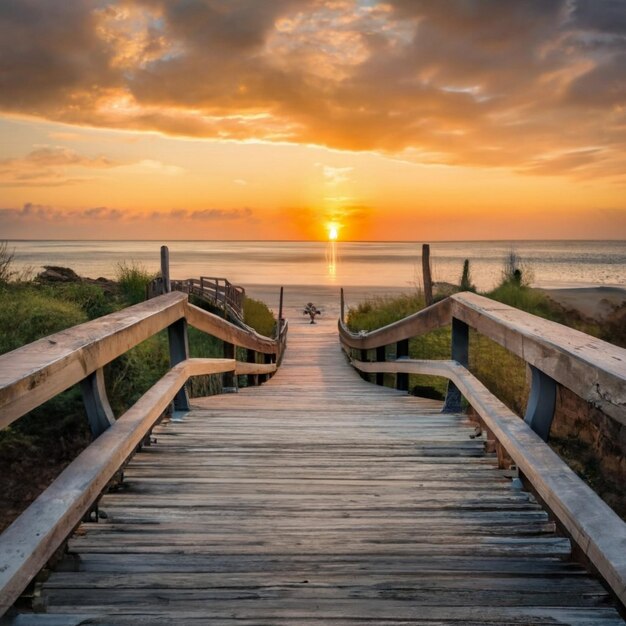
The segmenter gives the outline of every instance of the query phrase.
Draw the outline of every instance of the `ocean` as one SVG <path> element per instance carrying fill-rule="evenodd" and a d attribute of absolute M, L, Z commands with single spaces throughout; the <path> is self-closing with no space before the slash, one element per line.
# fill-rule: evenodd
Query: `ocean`
<path fill-rule="evenodd" d="M 16 267 L 31 267 L 37 273 L 44 264 L 70 267 L 82 276 L 114 278 L 119 263 L 139 263 L 150 271 L 158 271 L 161 245 L 166 242 L 170 250 L 171 277 L 176 278 L 219 276 L 244 286 L 263 285 L 302 285 L 336 287 L 373 287 L 411 290 L 421 284 L 421 242 L 348 242 L 188 241 L 157 242 L 153 241 L 32 241 L 8 241 L 9 249 L 14 250 Z M 435 242 L 430 244 L 433 280 L 459 283 L 464 259 L 469 259 L 473 283 L 482 291 L 497 285 L 501 277 L 504 260 L 512 251 L 520 258 L 527 277 L 533 285 L 545 288 L 561 288 L 601 286 L 626 287 L 626 241 L 472 241 L 466 242 Z"/>

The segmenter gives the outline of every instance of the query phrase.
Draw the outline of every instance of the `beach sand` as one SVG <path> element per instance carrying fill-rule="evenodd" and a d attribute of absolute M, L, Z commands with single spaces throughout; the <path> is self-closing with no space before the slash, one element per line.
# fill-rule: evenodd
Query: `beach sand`
<path fill-rule="evenodd" d="M 590 287 L 555 289 L 543 289 L 547 295 L 567 309 L 575 309 L 586 316 L 602 320 L 614 307 L 626 302 L 626 288 L 597 286 Z M 289 285 L 284 288 L 284 314 L 287 318 L 302 315 L 302 309 L 308 302 L 312 302 L 326 315 L 338 318 L 340 309 L 340 287 L 317 285 Z M 407 287 L 387 287 L 374 286 L 370 287 L 348 287 L 344 289 L 346 309 L 368 299 L 379 297 L 392 296 L 410 292 Z M 278 313 L 280 285 L 251 285 L 246 287 L 246 292 L 249 296 L 263 301 L 276 313 Z"/>
<path fill-rule="evenodd" d="M 289 285 L 284 288 L 284 316 L 288 318 L 296 315 L 301 316 L 303 308 L 308 302 L 312 302 L 316 307 L 322 310 L 322 314 L 338 318 L 340 310 L 340 287 L 317 285 Z M 346 309 L 359 303 L 375 297 L 394 296 L 411 291 L 405 287 L 354 287 L 344 289 Z M 270 285 L 250 285 L 245 287 L 247 296 L 264 301 L 275 313 L 278 313 L 280 286 Z"/>
<path fill-rule="evenodd" d="M 626 289 L 617 287 L 599 286 L 595 287 L 570 288 L 558 289 L 543 289 L 549 297 L 567 309 L 573 309 L 577 310 L 584 315 L 596 319 L 602 319 L 612 312 L 615 306 L 619 306 L 626 301 Z"/>

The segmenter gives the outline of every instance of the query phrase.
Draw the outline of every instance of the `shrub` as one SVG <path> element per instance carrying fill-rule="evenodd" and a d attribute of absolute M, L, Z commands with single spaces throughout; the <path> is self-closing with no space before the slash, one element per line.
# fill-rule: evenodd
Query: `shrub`
<path fill-rule="evenodd" d="M 121 296 L 126 304 L 131 305 L 143 302 L 146 298 L 146 291 L 148 285 L 157 275 L 149 273 L 144 266 L 139 263 L 134 261 L 129 262 L 122 262 L 117 265 L 116 272 L 116 277 L 120 290 Z"/>
<path fill-rule="evenodd" d="M 4 353 L 51 334 L 83 322 L 87 320 L 87 316 L 76 303 L 60 300 L 38 292 L 31 287 L 21 288 L 3 289 L 0 311 L 0 327 L 3 331 L 0 335 L 0 354 Z"/>
<path fill-rule="evenodd" d="M 403 294 L 396 297 L 380 297 L 367 300 L 353 308 L 349 308 L 347 315 L 347 324 L 350 329 L 355 332 L 363 330 L 369 331 L 392 323 L 424 308 L 425 304 L 422 294 Z"/>
<path fill-rule="evenodd" d="M 51 296 L 57 299 L 73 303 L 79 306 L 90 320 L 106 315 L 114 311 L 116 307 L 99 286 L 81 282 L 74 283 L 61 283 L 49 288 Z"/>
<path fill-rule="evenodd" d="M 244 312 L 244 323 L 253 328 L 260 334 L 269 337 L 275 337 L 276 321 L 272 312 L 264 302 L 252 298 L 246 297 L 244 301 L 243 314 Z"/>

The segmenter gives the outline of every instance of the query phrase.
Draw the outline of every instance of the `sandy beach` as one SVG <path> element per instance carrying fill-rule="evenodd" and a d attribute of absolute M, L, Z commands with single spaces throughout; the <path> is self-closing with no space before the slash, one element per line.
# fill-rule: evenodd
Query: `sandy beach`
<path fill-rule="evenodd" d="M 542 289 L 549 297 L 568 309 L 575 309 L 584 315 L 596 319 L 601 319 L 612 312 L 614 306 L 619 306 L 626 301 L 626 288 L 600 286 L 590 287 L 555 289 Z M 340 306 L 340 287 L 317 285 L 291 285 L 284 288 L 284 310 L 287 317 L 299 316 L 306 302 L 312 302 L 326 314 L 336 318 L 339 314 Z M 346 307 L 354 306 L 365 300 L 378 297 L 393 296 L 411 291 L 407 287 L 362 287 L 344 287 Z M 274 312 L 278 311 L 280 285 L 252 285 L 246 288 L 246 293 L 252 297 L 264 301 Z"/>
<path fill-rule="evenodd" d="M 584 315 L 596 319 L 601 319 L 605 317 L 613 311 L 614 307 L 622 305 L 626 300 L 626 288 L 600 286 L 595 287 L 590 287 L 555 289 L 543 289 L 549 297 L 566 308 L 577 310 Z"/>
<path fill-rule="evenodd" d="M 309 302 L 313 302 L 325 314 L 337 318 L 340 311 L 340 287 L 320 285 L 290 285 L 284 288 L 284 309 L 286 318 L 295 315 L 302 315 L 302 309 Z M 377 297 L 393 296 L 409 292 L 407 287 L 357 287 L 344 288 L 345 303 L 347 308 L 369 299 Z M 278 312 L 280 285 L 251 285 L 246 287 L 246 294 L 267 304 L 274 312 Z"/>

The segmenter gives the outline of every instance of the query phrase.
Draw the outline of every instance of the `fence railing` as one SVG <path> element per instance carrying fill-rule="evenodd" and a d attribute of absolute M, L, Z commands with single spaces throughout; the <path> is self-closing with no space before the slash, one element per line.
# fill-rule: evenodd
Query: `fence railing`
<path fill-rule="evenodd" d="M 462 397 L 475 409 L 488 439 L 497 450 L 500 467 L 513 464 L 520 470 L 520 475 L 539 496 L 580 550 L 610 586 L 622 604 L 626 604 L 626 525 L 605 502 L 573 472 L 547 444 L 555 408 L 557 385 L 563 385 L 624 427 L 626 423 L 626 350 L 566 327 L 472 293 L 457 294 L 392 324 L 370 332 L 352 333 L 344 322 L 343 289 L 339 324 L 340 341 L 355 368 L 362 373 L 376 375 L 376 382 L 382 385 L 384 373 L 396 374 L 396 388 L 407 390 L 409 373 L 445 377 L 449 382 L 443 411 L 460 412 Z M 531 389 L 524 419 L 520 419 L 468 371 L 470 327 L 517 355 L 527 363 L 531 372 Z M 409 339 L 451 325 L 451 361 L 409 359 Z M 390 345 L 396 358 L 387 362 L 386 353 Z"/>
<path fill-rule="evenodd" d="M 255 383 L 265 379 L 276 371 L 286 344 L 288 323 L 282 324 L 276 338 L 263 337 L 250 329 L 244 329 L 190 304 L 185 293 L 171 292 L 123 310 L 46 337 L 0 357 L 0 428 L 4 428 L 31 410 L 76 384 L 81 385 L 86 412 L 94 440 L 0 537 L 0 616 L 7 610 L 83 518 L 116 473 L 134 452 L 172 401 L 176 410 L 189 409 L 185 384 L 189 377 L 229 372 L 235 375 L 248 375 Z M 168 331 L 171 369 L 127 411 L 116 420 L 113 415 L 104 386 L 104 366 L 148 338 L 164 329 Z M 246 363 L 232 359 L 190 359 L 188 353 L 188 324 L 221 340 L 235 356 L 235 347 L 246 348 Z M 257 355 L 262 355 L 264 363 L 257 363 Z"/>
<path fill-rule="evenodd" d="M 172 291 L 178 291 L 196 296 L 215 307 L 223 311 L 232 318 L 243 321 L 244 315 L 245 289 L 240 286 L 232 284 L 228 279 L 217 277 L 200 277 L 199 279 L 193 278 L 182 280 L 170 280 L 170 287 Z M 165 292 L 164 283 L 162 277 L 156 277 L 148 286 L 147 298 L 152 298 Z"/>

